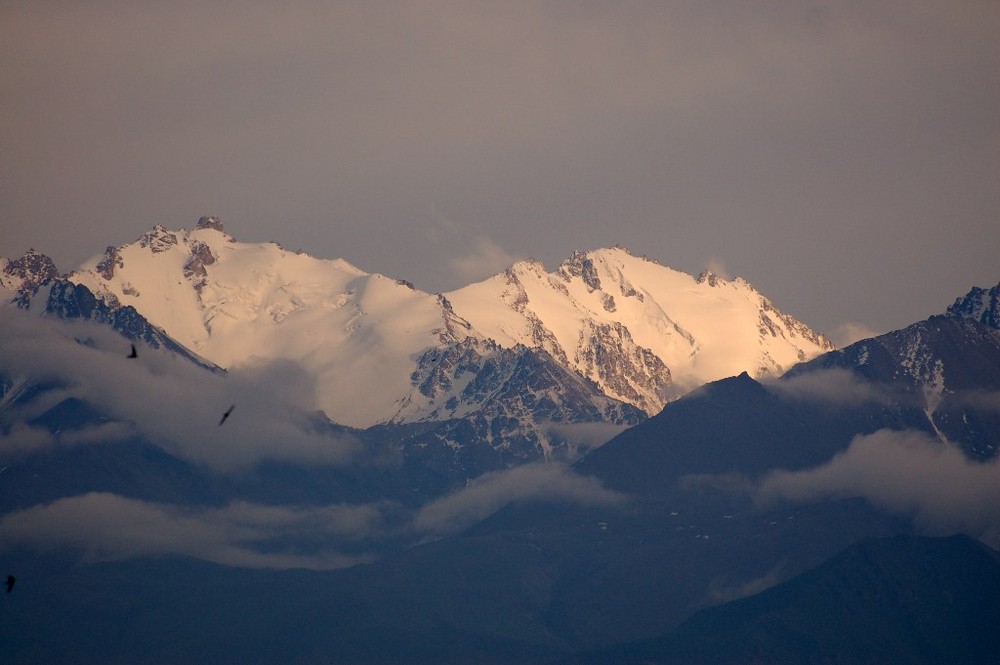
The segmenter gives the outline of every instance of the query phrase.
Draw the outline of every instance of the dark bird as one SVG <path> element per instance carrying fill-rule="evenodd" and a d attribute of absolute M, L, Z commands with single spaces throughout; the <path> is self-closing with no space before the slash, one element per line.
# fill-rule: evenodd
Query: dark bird
<path fill-rule="evenodd" d="M 220 426 L 226 421 L 235 408 L 235 404 L 230 406 L 228 410 L 223 414 L 218 424 Z"/>
<path fill-rule="evenodd" d="M 137 350 L 134 344 L 132 344 L 130 354 L 126 357 L 131 358 L 137 358 Z"/>
<path fill-rule="evenodd" d="M 7 593 L 10 593 L 14 587 L 16 580 L 15 576 L 9 574 L 7 577 L 6 587 Z"/>

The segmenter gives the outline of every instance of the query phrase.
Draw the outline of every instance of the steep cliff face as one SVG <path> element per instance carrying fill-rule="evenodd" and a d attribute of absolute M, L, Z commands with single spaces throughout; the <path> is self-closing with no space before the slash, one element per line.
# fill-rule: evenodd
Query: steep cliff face
<path fill-rule="evenodd" d="M 474 416 L 484 428 L 487 438 L 499 445 L 512 438 L 530 439 L 544 448 L 546 437 L 536 435 L 548 425 L 593 422 L 630 425 L 640 422 L 646 416 L 638 408 L 606 396 L 595 383 L 569 370 L 545 351 L 520 345 L 510 349 L 501 347 L 491 340 L 480 340 L 470 337 L 446 347 L 428 350 L 418 360 L 412 379 L 416 390 L 401 402 L 395 422 L 419 420 L 441 421 Z"/>

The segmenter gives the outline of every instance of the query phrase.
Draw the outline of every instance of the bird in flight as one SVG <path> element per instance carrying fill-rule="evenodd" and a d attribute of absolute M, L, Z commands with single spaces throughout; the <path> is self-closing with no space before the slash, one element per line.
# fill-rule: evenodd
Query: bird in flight
<path fill-rule="evenodd" d="M 137 350 L 134 344 L 131 344 L 131 349 L 130 354 L 126 357 L 131 358 L 137 358 Z"/>
<path fill-rule="evenodd" d="M 16 582 L 16 578 L 12 575 L 7 576 L 6 588 L 7 594 L 11 592 Z"/>
<path fill-rule="evenodd" d="M 218 424 L 220 426 L 226 421 L 235 408 L 235 403 L 229 407 L 229 408 L 222 416 Z"/>

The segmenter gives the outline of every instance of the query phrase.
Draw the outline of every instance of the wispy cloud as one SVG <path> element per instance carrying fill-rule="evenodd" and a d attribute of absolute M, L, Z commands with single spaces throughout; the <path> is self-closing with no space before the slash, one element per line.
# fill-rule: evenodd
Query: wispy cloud
<path fill-rule="evenodd" d="M 881 334 L 873 328 L 865 324 L 857 322 L 846 322 L 837 326 L 831 334 L 831 338 L 838 348 L 843 348 L 859 341 L 875 337 Z"/>
<path fill-rule="evenodd" d="M 869 403 L 889 405 L 913 402 L 916 398 L 894 389 L 890 386 L 873 383 L 847 369 L 833 368 L 806 372 L 793 376 L 787 376 L 766 382 L 767 389 L 792 399 L 836 405 L 854 406 Z"/>
<path fill-rule="evenodd" d="M 609 423 L 552 423 L 546 427 L 545 433 L 553 439 L 559 441 L 564 452 L 565 457 L 564 461 L 571 463 L 583 454 L 601 446 L 625 430 L 626 426 Z"/>
<path fill-rule="evenodd" d="M 525 465 L 502 471 L 485 474 L 471 481 L 465 488 L 428 504 L 421 509 L 413 520 L 413 527 L 420 532 L 435 534 L 455 533 L 489 516 L 512 502 L 528 500 L 539 501 L 563 501 L 586 505 L 601 505 L 618 506 L 627 501 L 627 497 L 603 487 L 597 479 L 576 474 L 565 465 L 556 463 L 537 463 Z"/>
<path fill-rule="evenodd" d="M 706 269 L 721 278 L 727 280 L 732 279 L 731 275 L 724 260 L 718 257 L 712 257 L 707 261 Z"/>
<path fill-rule="evenodd" d="M 577 475 L 565 465 L 539 463 L 487 474 L 470 482 L 467 486 L 410 513 L 391 502 L 310 506 L 268 505 L 238 500 L 223 506 L 187 506 L 142 501 L 114 494 L 95 492 L 61 499 L 0 516 L 0 545 L 18 545 L 40 549 L 69 549 L 81 552 L 85 561 L 110 560 L 166 555 L 181 555 L 238 567 L 331 569 L 346 567 L 374 559 L 384 542 L 452 534 L 461 531 L 515 501 L 554 501 L 596 506 L 622 506 L 628 497 L 603 488 L 597 479 Z"/>
<path fill-rule="evenodd" d="M 458 278 L 465 282 L 477 281 L 493 275 L 504 270 L 522 258 L 509 253 L 494 241 L 486 237 L 478 237 L 471 251 L 464 255 L 455 257 L 448 261 L 449 266 Z"/>
<path fill-rule="evenodd" d="M 989 412 L 1000 412 L 1000 391 L 995 391 L 971 389 L 968 390 L 956 391 L 947 395 L 947 402 L 950 407 L 974 409 Z"/>
<path fill-rule="evenodd" d="M 715 579 L 710 582 L 703 601 L 705 605 L 717 605 L 751 596 L 761 592 L 781 582 L 787 576 L 780 563 L 762 576 L 739 582 L 733 582 L 721 577 Z"/>

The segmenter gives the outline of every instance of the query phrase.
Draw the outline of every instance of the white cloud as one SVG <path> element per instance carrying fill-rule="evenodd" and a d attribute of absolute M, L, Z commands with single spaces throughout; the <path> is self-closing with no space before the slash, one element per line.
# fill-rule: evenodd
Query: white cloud
<path fill-rule="evenodd" d="M 89 323 L 39 318 L 12 307 L 0 307 L 0 375 L 28 377 L 37 384 L 52 383 L 62 387 L 24 405 L 10 406 L 0 414 L 0 423 L 19 436 L 33 436 L 17 446 L 38 447 L 44 443 L 35 433 L 11 427 L 35 417 L 58 401 L 72 396 L 90 404 L 114 420 L 131 427 L 171 454 L 223 470 L 236 470 L 249 467 L 266 458 L 318 464 L 342 464 L 351 461 L 360 448 L 354 436 L 330 433 L 293 405 L 313 388 L 306 371 L 289 363 L 254 364 L 223 374 L 210 372 L 172 354 L 147 349 L 134 359 L 126 358 L 127 341 L 110 329 Z M 64 444 L 108 437 L 116 441 L 124 435 L 123 425 L 61 437 Z M 233 403 L 237 407 L 224 426 L 218 426 L 222 415 Z"/>
<path fill-rule="evenodd" d="M 106 493 L 88 493 L 10 513 L 0 518 L 0 542 L 41 548 L 68 548 L 81 550 L 86 560 L 117 560 L 141 556 L 183 555 L 227 565 L 254 568 L 295 568 L 330 569 L 346 567 L 368 560 L 367 556 L 343 554 L 330 547 L 330 543 L 359 540 L 383 530 L 381 506 L 375 504 L 308 507 L 268 506 L 246 502 L 235 502 L 223 507 L 186 507 L 146 502 Z M 316 544 L 307 555 L 287 546 L 290 541 Z"/>
<path fill-rule="evenodd" d="M 787 376 L 766 382 L 766 386 L 772 391 L 793 399 L 837 405 L 858 405 L 869 403 L 888 405 L 895 405 L 911 402 L 917 399 L 900 391 L 894 390 L 889 386 L 881 385 L 868 381 L 851 370 L 838 368 L 805 372 L 792 376 Z"/>
<path fill-rule="evenodd" d="M 980 538 L 995 547 L 1000 545 L 1000 462 L 977 463 L 969 459 L 958 449 L 930 438 L 919 432 L 882 430 L 871 435 L 856 437 L 848 449 L 822 466 L 802 471 L 775 471 L 763 479 L 758 490 L 758 499 L 765 503 L 781 500 L 808 502 L 830 498 L 865 497 L 876 505 L 897 514 L 913 517 L 920 526 L 933 533 L 963 532 Z"/>
<path fill-rule="evenodd" d="M 628 500 L 625 496 L 603 487 L 597 479 L 576 474 L 565 465 L 557 463 L 536 463 L 524 465 L 507 470 L 485 474 L 473 480 L 464 488 L 425 505 L 414 518 L 413 525 L 416 530 L 433 534 L 444 534 L 457 532 L 491 515 L 512 502 L 525 500 L 564 501 L 588 505 L 620 505 Z"/>

